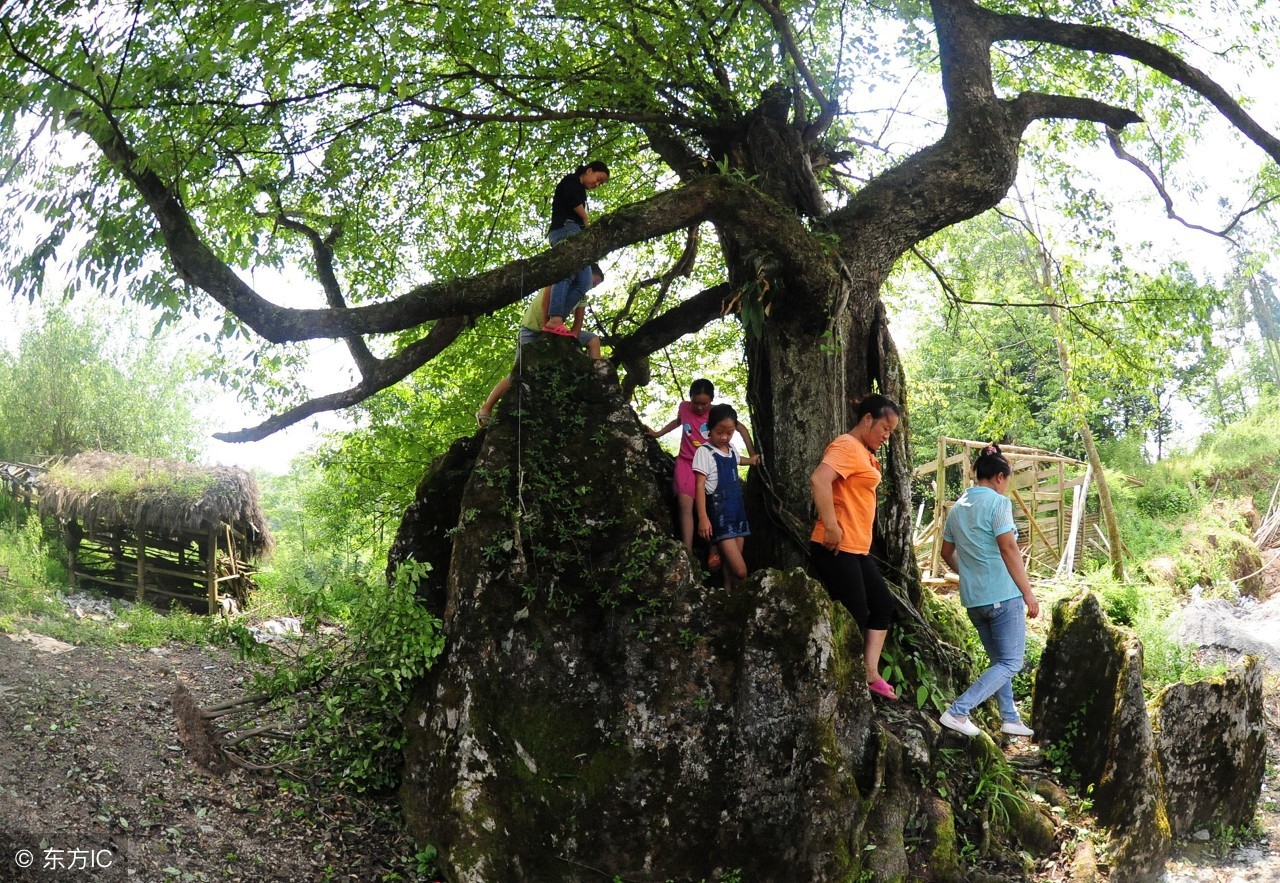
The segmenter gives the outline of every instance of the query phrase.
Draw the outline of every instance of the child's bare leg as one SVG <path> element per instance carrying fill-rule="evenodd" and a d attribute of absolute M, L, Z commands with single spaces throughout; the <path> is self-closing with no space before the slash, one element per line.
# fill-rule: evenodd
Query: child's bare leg
<path fill-rule="evenodd" d="M 677 497 L 678 503 L 682 541 L 687 551 L 692 552 L 694 531 L 694 501 L 692 497 L 681 494 Z"/>
<path fill-rule="evenodd" d="M 601 345 L 599 337 L 594 337 L 588 342 L 587 347 L 588 354 L 590 358 L 597 360 L 601 359 Z"/>
<path fill-rule="evenodd" d="M 744 579 L 747 574 L 747 569 L 743 555 L 744 537 L 736 537 L 720 541 L 719 546 L 723 560 L 724 584 L 726 589 L 732 589 L 737 581 Z"/>
<path fill-rule="evenodd" d="M 509 389 L 512 383 L 510 374 L 498 382 L 494 387 L 479 410 L 477 417 L 483 415 L 486 419 L 491 415 L 492 411 L 496 404 Z"/>

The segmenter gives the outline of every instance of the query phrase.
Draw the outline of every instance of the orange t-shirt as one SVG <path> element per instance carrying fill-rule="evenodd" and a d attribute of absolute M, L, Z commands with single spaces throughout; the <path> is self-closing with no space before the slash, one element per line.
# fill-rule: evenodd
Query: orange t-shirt
<path fill-rule="evenodd" d="M 875 514 L 877 488 L 881 480 L 881 468 L 876 456 L 860 441 L 847 434 L 843 434 L 827 446 L 822 461 L 834 470 L 840 478 L 832 485 L 835 514 L 843 535 L 838 550 L 858 554 L 869 554 Z M 825 526 L 819 518 L 811 537 L 811 541 L 821 543 L 825 535 Z"/>

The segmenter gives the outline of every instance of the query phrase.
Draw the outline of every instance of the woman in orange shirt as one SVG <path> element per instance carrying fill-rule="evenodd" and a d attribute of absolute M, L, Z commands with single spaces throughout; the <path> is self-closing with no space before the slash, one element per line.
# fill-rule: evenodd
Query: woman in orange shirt
<path fill-rule="evenodd" d="M 813 569 L 832 597 L 847 608 L 863 633 L 867 685 L 871 693 L 893 701 L 897 698 L 891 686 L 879 674 L 879 662 L 889 626 L 893 597 L 870 556 L 877 488 L 882 476 L 875 452 L 888 438 L 900 420 L 900 407 L 886 396 L 871 394 L 855 404 L 853 427 L 828 445 L 822 460 L 811 476 L 811 488 L 819 519 L 811 536 L 810 553 Z"/>

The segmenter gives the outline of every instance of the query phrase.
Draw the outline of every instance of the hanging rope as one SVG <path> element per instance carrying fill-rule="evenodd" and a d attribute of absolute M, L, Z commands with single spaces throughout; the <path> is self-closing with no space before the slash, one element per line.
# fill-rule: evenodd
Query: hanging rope
<path fill-rule="evenodd" d="M 523 457 L 523 419 L 525 411 L 525 390 L 523 372 L 523 348 L 519 341 L 520 332 L 518 330 L 516 363 L 515 368 L 517 391 L 517 466 L 516 505 L 513 515 L 513 558 L 512 575 L 518 578 L 524 577 L 528 571 L 527 563 L 523 549 L 522 534 L 522 522 L 526 511 L 523 498 L 524 480 Z M 521 289 L 525 287 L 524 269 L 522 263 L 521 276 Z M 542 295 L 540 290 L 535 296 L 535 300 Z"/>

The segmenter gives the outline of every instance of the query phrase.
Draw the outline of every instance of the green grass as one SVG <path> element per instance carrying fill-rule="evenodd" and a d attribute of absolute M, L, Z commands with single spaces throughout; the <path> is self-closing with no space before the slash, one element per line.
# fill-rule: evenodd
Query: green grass
<path fill-rule="evenodd" d="M 172 642 L 195 644 L 216 644 L 225 642 L 225 628 L 218 619 L 176 608 L 168 612 L 161 612 L 148 605 L 128 605 L 112 602 L 116 619 L 101 622 L 75 616 L 56 595 L 68 591 L 67 575 L 58 550 L 46 539 L 39 519 L 33 516 L 22 519 L 16 516 L 0 522 L 0 565 L 9 568 L 9 580 L 0 584 L 0 633 L 27 631 L 37 632 L 69 643 L 99 646 L 128 645 L 149 648 Z"/>
<path fill-rule="evenodd" d="M 71 471 L 64 466 L 57 466 L 50 470 L 47 479 L 64 487 L 81 492 L 108 494 L 126 498 L 141 495 L 163 495 L 179 498 L 189 504 L 194 503 L 218 483 L 217 477 L 205 473 L 173 474 L 162 469 L 150 469 L 139 475 L 133 465 L 118 467 L 106 473 L 88 476 Z"/>
<path fill-rule="evenodd" d="M 1264 516 L 1280 471 L 1280 410 L 1273 399 L 1262 401 L 1246 418 L 1202 438 L 1195 450 L 1149 465 L 1122 456 L 1124 473 L 1142 482 L 1136 486 L 1115 473 L 1110 482 L 1124 541 L 1129 553 L 1126 562 L 1128 582 L 1116 583 L 1104 561 L 1092 559 L 1083 582 L 1097 593 L 1111 621 L 1135 631 L 1144 645 L 1144 683 L 1149 695 L 1169 684 L 1220 675 L 1226 666 L 1198 662 L 1195 649 L 1181 646 L 1173 634 L 1172 615 L 1189 600 L 1194 587 L 1203 596 L 1234 600 L 1240 596 L 1238 582 L 1258 561 L 1252 539 L 1251 519 Z"/>

